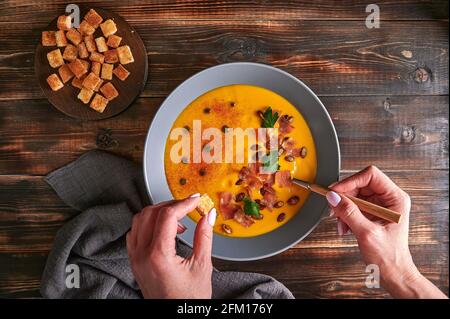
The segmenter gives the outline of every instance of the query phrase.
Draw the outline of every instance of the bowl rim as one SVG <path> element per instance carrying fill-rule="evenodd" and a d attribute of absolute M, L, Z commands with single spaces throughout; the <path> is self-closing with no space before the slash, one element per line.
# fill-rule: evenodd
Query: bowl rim
<path fill-rule="evenodd" d="M 146 159 L 148 156 L 148 147 L 150 136 L 150 132 L 158 119 L 158 115 L 162 114 L 161 110 L 162 110 L 168 100 L 187 83 L 202 75 L 206 72 L 210 72 L 212 70 L 238 65 L 246 65 L 260 67 L 268 69 L 272 71 L 280 73 L 289 78 L 304 88 L 318 104 L 326 118 L 331 129 L 333 139 L 336 146 L 337 158 L 337 176 L 335 176 L 336 182 L 339 178 L 341 167 L 341 154 L 338 136 L 334 125 L 330 115 L 320 99 L 305 83 L 291 74 L 285 71 L 267 64 L 251 62 L 231 62 L 216 65 L 202 70 L 189 77 L 174 88 L 168 96 L 164 100 L 159 107 L 152 120 L 147 133 L 143 156 L 143 164 L 144 178 L 147 191 L 152 204 L 154 201 L 149 183 Z M 245 257 L 228 257 L 212 253 L 212 257 L 229 261 L 250 261 L 263 259 L 271 257 L 281 253 L 293 247 L 305 238 L 314 230 L 324 217 L 328 215 L 329 209 L 330 208 L 326 207 L 321 212 L 320 216 L 310 229 L 297 239 L 290 244 L 284 247 L 266 254 L 255 257 L 243 258 Z M 179 235 L 176 235 L 178 239 L 188 246 L 192 248 L 192 243 L 190 243 Z"/>

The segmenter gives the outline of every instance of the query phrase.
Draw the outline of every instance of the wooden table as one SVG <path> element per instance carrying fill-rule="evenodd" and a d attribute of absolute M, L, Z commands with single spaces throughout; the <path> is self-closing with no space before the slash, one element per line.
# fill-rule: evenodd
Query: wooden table
<path fill-rule="evenodd" d="M 84 122 L 67 117 L 53 108 L 43 96 L 34 76 L 33 55 L 42 30 L 52 18 L 64 12 L 64 1 L 38 1 L 32 6 L 29 1 L 1 1 L 0 9 L 0 297 L 39 297 L 40 276 L 55 233 L 62 224 L 77 213 L 65 205 L 42 179 L 47 173 L 73 160 L 90 149 L 104 149 L 141 163 L 146 133 L 152 118 L 165 96 L 186 78 L 210 66 L 233 61 L 252 61 L 266 63 L 287 71 L 301 79 L 317 93 L 329 111 L 337 128 L 342 152 L 342 175 L 346 176 L 371 164 L 379 166 L 410 194 L 413 202 L 410 227 L 410 245 L 414 259 L 422 273 L 448 294 L 449 151 L 448 106 L 448 1 L 376 1 L 380 8 L 381 24 L 379 30 L 365 27 L 366 4 L 358 1 L 291 1 L 287 4 L 270 1 L 141 1 L 96 1 L 94 5 L 115 11 L 135 27 L 145 42 L 150 66 L 148 82 L 140 98 L 125 112 L 111 119 L 95 122 Z M 374 298 L 390 296 L 382 289 L 367 289 L 364 283 L 366 275 L 354 236 L 338 237 L 334 220 L 326 218 L 311 235 L 295 247 L 275 257 L 255 262 L 235 263 L 215 260 L 215 266 L 224 270 L 254 271 L 269 274 L 286 284 L 296 297 L 345 298 Z"/>

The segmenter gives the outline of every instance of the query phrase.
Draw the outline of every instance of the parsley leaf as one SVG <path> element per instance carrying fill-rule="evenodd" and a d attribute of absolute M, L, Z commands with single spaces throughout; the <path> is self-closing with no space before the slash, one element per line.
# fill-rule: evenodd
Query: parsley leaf
<path fill-rule="evenodd" d="M 275 173 L 280 168 L 278 160 L 278 152 L 274 150 L 269 153 L 269 155 L 264 155 L 262 158 L 262 168 L 265 174 L 266 173 Z"/>
<path fill-rule="evenodd" d="M 268 107 L 263 114 L 263 120 L 262 127 L 265 128 L 273 128 L 279 117 L 279 116 L 277 112 L 273 113 L 271 107 Z"/>
<path fill-rule="evenodd" d="M 245 214 L 254 216 L 259 217 L 260 213 L 259 206 L 256 202 L 252 201 L 250 198 L 246 197 L 243 199 L 244 203 L 244 212 Z"/>

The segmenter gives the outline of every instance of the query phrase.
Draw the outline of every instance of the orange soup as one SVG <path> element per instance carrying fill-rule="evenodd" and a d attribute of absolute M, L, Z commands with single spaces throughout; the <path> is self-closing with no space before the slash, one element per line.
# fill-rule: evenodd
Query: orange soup
<path fill-rule="evenodd" d="M 179 140 L 167 138 L 165 153 L 165 172 L 170 189 L 175 199 L 184 198 L 194 193 L 208 194 L 214 202 L 218 215 L 214 229 L 216 233 L 226 236 L 239 237 L 248 237 L 260 235 L 271 231 L 288 222 L 300 209 L 309 195 L 309 191 L 290 183 L 290 176 L 309 182 L 314 182 L 317 166 L 315 144 L 308 125 L 298 110 L 288 101 L 276 93 L 260 87 L 247 85 L 231 85 L 212 90 L 199 97 L 186 107 L 174 123 L 172 129 L 183 127 L 187 136 L 191 138 L 189 154 L 176 164 L 171 157 L 171 149 Z M 244 162 L 218 162 L 208 163 L 204 159 L 194 162 L 194 135 L 193 124 L 195 120 L 201 120 L 201 129 L 216 128 L 225 133 L 232 128 L 251 128 L 272 127 L 278 130 L 276 149 L 264 148 L 259 144 L 249 145 L 249 139 L 245 139 L 245 149 L 251 152 L 244 152 Z M 214 153 L 216 150 L 207 149 L 209 140 L 202 140 L 202 150 Z M 189 215 L 195 222 L 202 217 L 195 211 Z M 263 175 L 260 171 L 261 167 L 267 168 Z M 275 159 L 277 163 L 269 162 L 269 158 Z M 266 153 L 261 153 L 260 149 L 264 149 Z M 237 153 L 236 144 L 233 149 Z"/>

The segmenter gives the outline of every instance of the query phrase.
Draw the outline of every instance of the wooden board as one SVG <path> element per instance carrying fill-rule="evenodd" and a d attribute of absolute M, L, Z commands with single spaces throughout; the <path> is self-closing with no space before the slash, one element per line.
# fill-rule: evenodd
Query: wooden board
<path fill-rule="evenodd" d="M 72 117 L 85 120 L 96 120 L 108 118 L 116 115 L 120 113 L 130 106 L 143 89 L 147 81 L 148 65 L 146 49 L 139 35 L 124 19 L 114 12 L 98 8 L 94 8 L 102 17 L 104 21 L 111 19 L 115 22 L 117 29 L 116 35 L 122 37 L 121 45 L 128 45 L 132 52 L 134 58 L 134 62 L 123 66 L 131 73 L 123 82 L 114 75 L 112 80 L 108 81 L 105 80 L 102 85 L 108 82 L 112 83 L 120 95 L 108 103 L 106 108 L 101 114 L 79 100 L 77 96 L 80 90 L 70 84 L 71 81 L 65 84 L 63 88 L 55 92 L 51 90 L 46 80 L 49 75 L 54 73 L 58 74 L 58 70 L 51 67 L 48 62 L 46 53 L 59 48 L 43 46 L 39 43 L 36 48 L 34 64 L 35 73 L 41 88 L 44 94 L 52 105 L 65 114 Z M 56 31 L 56 17 L 43 31 Z M 80 7 L 80 17 L 84 17 L 91 7 Z M 95 38 L 103 36 L 99 26 L 93 35 Z M 121 63 L 115 63 L 114 68 L 118 66 Z M 61 54 L 65 48 L 60 48 Z M 62 10 L 60 16 L 65 12 Z"/>

